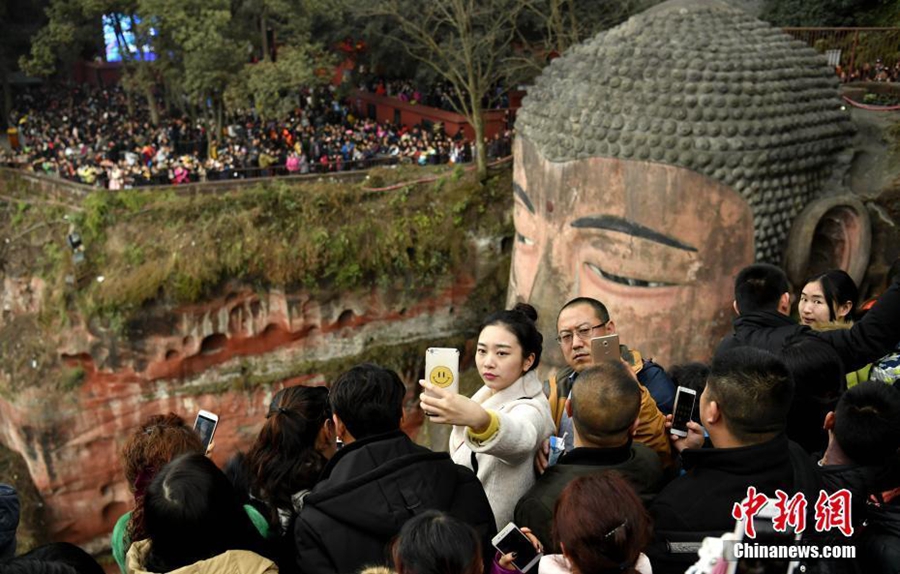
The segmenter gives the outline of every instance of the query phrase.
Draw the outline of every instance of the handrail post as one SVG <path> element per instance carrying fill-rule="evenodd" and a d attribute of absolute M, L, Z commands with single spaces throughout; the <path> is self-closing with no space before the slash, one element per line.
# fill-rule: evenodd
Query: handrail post
<path fill-rule="evenodd" d="M 859 37 L 859 32 L 857 29 L 854 33 L 854 37 L 852 47 L 851 46 L 850 66 L 849 68 L 851 71 L 855 69 L 855 62 L 856 50 L 858 45 Z"/>

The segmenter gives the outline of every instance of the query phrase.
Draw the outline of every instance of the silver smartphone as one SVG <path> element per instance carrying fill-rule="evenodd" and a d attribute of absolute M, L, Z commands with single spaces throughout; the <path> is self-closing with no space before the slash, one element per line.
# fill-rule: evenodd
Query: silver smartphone
<path fill-rule="evenodd" d="M 595 364 L 605 361 L 614 360 L 618 361 L 621 357 L 618 334 L 611 334 L 605 336 L 597 337 L 591 339 L 591 349 L 592 359 Z"/>

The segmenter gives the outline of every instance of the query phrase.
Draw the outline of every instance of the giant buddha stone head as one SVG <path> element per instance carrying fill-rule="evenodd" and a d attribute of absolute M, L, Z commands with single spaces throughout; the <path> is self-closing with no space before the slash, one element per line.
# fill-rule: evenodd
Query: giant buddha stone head
<path fill-rule="evenodd" d="M 577 296 L 591 296 L 606 304 L 624 342 L 664 362 L 706 358 L 732 321 L 733 278 L 740 268 L 755 261 L 782 263 L 787 238 L 799 214 L 829 187 L 838 187 L 853 129 L 839 98 L 837 78 L 822 56 L 769 25 L 727 5 L 711 0 L 674 0 L 658 6 L 565 52 L 545 69 L 528 92 L 518 116 L 514 167 L 515 237 L 509 298 L 534 304 L 544 319 L 545 342 L 554 340 L 556 313 L 565 302 Z M 557 365 L 563 362 L 558 349 L 548 348 L 548 358 Z"/>

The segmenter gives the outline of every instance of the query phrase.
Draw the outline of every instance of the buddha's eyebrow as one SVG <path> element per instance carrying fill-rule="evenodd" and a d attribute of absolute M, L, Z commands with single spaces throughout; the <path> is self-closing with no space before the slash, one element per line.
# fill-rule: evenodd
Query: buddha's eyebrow
<path fill-rule="evenodd" d="M 535 209 L 530 199 L 524 189 L 517 183 L 513 181 L 513 186 L 514 194 L 521 200 L 528 211 L 533 214 L 535 213 Z"/>
<path fill-rule="evenodd" d="M 671 247 L 693 252 L 697 252 L 696 248 L 667 235 L 617 216 L 607 215 L 596 215 L 577 219 L 570 224 L 574 228 L 592 228 L 624 233 L 659 243 Z"/>

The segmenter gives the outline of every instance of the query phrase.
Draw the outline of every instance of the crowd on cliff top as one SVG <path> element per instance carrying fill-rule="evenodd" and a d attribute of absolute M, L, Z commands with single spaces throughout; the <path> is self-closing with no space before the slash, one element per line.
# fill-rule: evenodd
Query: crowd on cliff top
<path fill-rule="evenodd" d="M 563 304 L 556 318 L 556 342 L 542 341 L 535 309 L 526 303 L 487 316 L 478 333 L 474 363 L 484 385 L 469 398 L 454 391 L 450 364 L 436 368 L 418 383 L 419 403 L 409 404 L 410 390 L 394 371 L 372 364 L 355 365 L 324 387 L 286 386 L 272 397 L 259 433 L 247 454 L 230 452 L 223 472 L 208 458 L 215 424 L 230 425 L 201 412 L 194 429 L 175 413 L 152 416 L 122 442 L 124 477 L 133 494 L 133 509 L 119 518 L 111 536 L 112 553 L 123 574 L 177 572 L 181 574 L 333 574 L 356 573 L 441 574 L 513 574 L 520 572 L 591 574 L 724 574 L 730 571 L 726 541 L 801 545 L 798 571 L 823 574 L 895 572 L 900 560 L 900 342 L 900 260 L 892 267 L 890 285 L 866 311 L 857 310 L 857 285 L 840 269 L 812 277 L 801 289 L 797 310 L 801 323 L 791 318 L 790 287 L 783 269 L 767 264 L 748 265 L 734 279 L 734 331 L 720 342 L 710 364 L 692 363 L 665 368 L 623 344 L 616 356 L 593 357 L 591 338 L 617 334 L 612 310 L 596 299 L 580 297 Z M 99 566 L 76 546 L 52 545 L 0 563 L 0 574 L 100 574 Z M 435 425 L 450 425 L 447 452 L 434 452 L 413 442 L 400 425 L 424 414 Z M 0 486 L 0 560 L 14 552 L 18 509 L 15 494 Z M 535 373 L 546 345 L 558 345 L 567 365 L 543 382 Z M 787 560 L 758 561 L 735 550 L 738 572 L 789 572 Z"/>
<path fill-rule="evenodd" d="M 458 104 L 459 96 L 451 83 L 446 81 L 440 81 L 429 84 L 424 88 L 415 82 L 407 79 L 390 79 L 382 77 L 374 77 L 360 85 L 362 89 L 380 96 L 393 97 L 407 103 L 424 105 L 449 111 L 458 111 L 460 108 Z M 493 88 L 491 92 L 483 96 L 481 104 L 483 109 L 507 109 L 510 105 L 508 92 L 502 86 L 498 85 Z"/>
<path fill-rule="evenodd" d="M 859 66 L 845 69 L 841 67 L 836 68 L 838 75 L 843 83 L 857 82 L 861 81 L 872 82 L 888 82 L 892 83 L 900 81 L 900 60 L 892 66 L 885 65 L 879 57 L 873 66 L 869 61 Z"/>
<path fill-rule="evenodd" d="M 159 126 L 152 125 L 148 109 L 135 99 L 130 106 L 125 93 L 118 87 L 90 90 L 75 86 L 44 85 L 19 95 L 11 119 L 17 129 L 18 149 L 11 152 L 0 150 L 0 162 L 94 186 L 118 189 L 148 185 L 280 175 L 333 172 L 396 163 L 434 164 L 471 162 L 473 145 L 461 136 L 449 137 L 439 124 L 426 128 L 422 126 L 398 126 L 355 117 L 345 102 L 337 100 L 331 87 L 305 92 L 298 107 L 283 121 L 264 121 L 252 114 L 232 118 L 216 148 L 209 154 L 205 127 L 182 116 L 163 112 Z M 509 155 L 511 133 L 490 141 L 489 151 L 494 158 Z"/>

